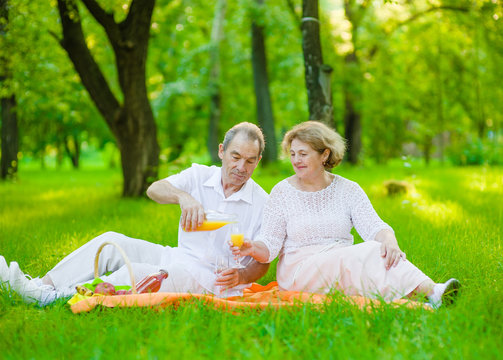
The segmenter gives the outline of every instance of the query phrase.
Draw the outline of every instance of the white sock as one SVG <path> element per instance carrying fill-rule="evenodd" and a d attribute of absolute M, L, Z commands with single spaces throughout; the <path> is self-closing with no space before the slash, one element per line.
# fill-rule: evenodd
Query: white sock
<path fill-rule="evenodd" d="M 446 283 L 438 283 L 434 285 L 432 294 L 429 295 L 428 298 L 431 304 L 435 306 L 440 306 L 442 303 L 442 296 L 444 292 L 446 287 Z"/>

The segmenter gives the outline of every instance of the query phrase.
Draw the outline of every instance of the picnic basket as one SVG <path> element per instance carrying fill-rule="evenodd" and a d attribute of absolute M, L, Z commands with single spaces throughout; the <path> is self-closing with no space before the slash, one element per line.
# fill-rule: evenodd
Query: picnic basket
<path fill-rule="evenodd" d="M 101 244 L 96 253 L 94 263 L 94 277 L 97 278 L 100 276 L 99 271 L 99 261 L 100 255 L 102 251 L 105 246 L 110 245 L 114 246 L 119 252 L 123 258 L 128 270 L 131 282 L 132 288 L 132 293 L 137 295 L 137 290 L 136 283 L 131 263 L 125 251 L 116 243 L 112 241 L 106 241 Z"/>

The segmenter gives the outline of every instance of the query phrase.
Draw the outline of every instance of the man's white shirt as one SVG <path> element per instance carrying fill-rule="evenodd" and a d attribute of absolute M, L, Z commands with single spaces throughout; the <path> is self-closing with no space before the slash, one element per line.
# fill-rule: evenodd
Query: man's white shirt
<path fill-rule="evenodd" d="M 260 231 L 263 211 L 268 195 L 253 179 L 249 179 L 240 190 L 226 198 L 223 190 L 220 167 L 194 164 L 189 168 L 164 179 L 177 188 L 186 192 L 200 202 L 205 210 L 213 210 L 223 213 L 236 215 L 245 238 L 255 239 Z M 230 225 L 213 231 L 191 232 L 185 232 L 179 223 L 178 236 L 178 248 L 169 248 L 166 261 L 179 263 L 186 267 L 200 285 L 210 292 L 217 293 L 214 284 L 216 279 L 215 268 L 215 259 L 217 255 L 229 254 Z M 241 295 L 243 289 L 250 285 L 239 285 L 232 291 L 227 292 L 227 296 Z M 245 265 L 250 259 L 240 261 Z"/>

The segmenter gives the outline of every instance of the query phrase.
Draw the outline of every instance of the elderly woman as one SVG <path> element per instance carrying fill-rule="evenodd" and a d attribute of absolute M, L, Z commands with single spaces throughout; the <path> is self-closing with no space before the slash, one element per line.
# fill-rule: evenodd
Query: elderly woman
<path fill-rule="evenodd" d="M 241 248 L 232 248 L 235 256 L 251 256 L 261 263 L 269 263 L 280 253 L 277 271 L 277 280 L 281 289 L 288 290 L 326 293 L 335 288 L 349 295 L 361 295 L 369 297 L 380 297 L 391 300 L 418 293 L 428 295 L 429 303 L 436 308 L 443 303 L 451 303 L 460 285 L 459 280 L 451 279 L 445 283 L 436 284 L 420 270 L 405 258 L 405 254 L 399 247 L 392 228 L 380 219 L 363 190 L 358 184 L 328 171 L 341 162 L 345 151 L 344 140 L 333 130 L 319 122 L 309 121 L 296 126 L 285 135 L 282 145 L 285 152 L 289 153 L 295 175 L 280 182 L 273 188 L 264 211 L 261 234 L 255 241 L 246 240 Z M 350 232 L 354 226 L 365 242 L 353 246 L 353 237 Z"/>

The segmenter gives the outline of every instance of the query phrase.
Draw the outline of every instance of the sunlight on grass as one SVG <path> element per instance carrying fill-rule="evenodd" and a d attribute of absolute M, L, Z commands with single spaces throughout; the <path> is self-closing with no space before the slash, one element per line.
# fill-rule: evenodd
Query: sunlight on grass
<path fill-rule="evenodd" d="M 467 215 L 463 208 L 457 203 L 450 201 L 434 201 L 426 192 L 418 190 L 416 188 L 410 192 L 402 202 L 402 207 L 407 209 L 423 220 L 439 226 L 445 225 L 446 223 L 459 222 L 463 221 L 467 216 Z"/>
<path fill-rule="evenodd" d="M 39 199 L 37 200 L 46 201 L 50 201 L 59 200 L 67 197 L 69 193 L 65 190 L 61 189 L 62 190 L 50 190 L 43 193 L 39 195 Z"/>
<path fill-rule="evenodd" d="M 34 358 L 64 358 L 71 354 L 84 354 L 74 358 L 157 358 L 161 353 L 177 358 L 352 358 L 356 359 L 395 358 L 501 358 L 501 335 L 503 331 L 503 259 L 502 255 L 503 212 L 501 204 L 503 168 L 425 168 L 407 172 L 400 168 L 355 168 L 340 168 L 340 174 L 362 185 L 379 215 L 395 229 L 400 244 L 410 260 L 434 280 L 444 281 L 453 276 L 462 280 L 463 292 L 456 306 L 432 312 L 386 306 L 367 313 L 343 303 L 326 304 L 322 311 L 310 305 L 293 309 L 241 311 L 235 314 L 217 311 L 202 303 L 190 302 L 156 311 L 145 309 L 98 309 L 81 316 L 73 315 L 63 301 L 43 309 L 22 303 L 19 297 L 0 290 L 0 345 L 5 359 Z M 165 245 L 176 246 L 180 209 L 175 205 L 160 205 L 146 199 L 120 199 L 120 179 L 115 172 L 94 170 L 74 172 L 21 171 L 19 183 L 0 183 L 0 253 L 9 261 L 18 261 L 22 269 L 35 276 L 43 275 L 66 255 L 101 233 L 110 230 Z M 382 183 L 392 178 L 409 181 L 416 188 L 406 195 L 387 196 Z M 287 175 L 277 170 L 264 169 L 254 178 L 268 190 Z M 258 282 L 264 284 L 276 279 L 276 259 L 266 276 Z"/>
<path fill-rule="evenodd" d="M 466 177 L 463 185 L 468 189 L 475 191 L 494 194 L 495 195 L 503 196 L 503 179 L 501 176 L 497 176 L 483 167 L 479 173 L 473 173 Z"/>

